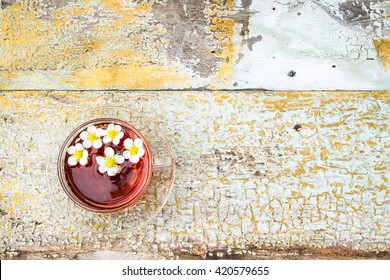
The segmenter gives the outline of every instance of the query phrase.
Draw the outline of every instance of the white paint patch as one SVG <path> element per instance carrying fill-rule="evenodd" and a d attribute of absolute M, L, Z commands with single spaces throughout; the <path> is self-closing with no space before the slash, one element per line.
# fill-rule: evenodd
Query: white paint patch
<path fill-rule="evenodd" d="M 279 2 L 269 1 L 255 1 L 250 8 L 253 14 L 250 19 L 249 29 L 251 38 L 261 34 L 263 40 L 253 45 L 253 52 L 244 46 L 242 50 L 243 57 L 235 67 L 234 80 L 237 84 L 237 88 L 261 88 L 275 90 L 309 90 L 313 89 L 326 90 L 384 90 L 390 88 L 390 71 L 384 68 L 377 58 L 371 36 L 362 30 L 342 25 L 319 7 L 309 1 L 302 3 L 295 8 Z M 287 75 L 291 70 L 296 73 L 294 77 Z"/>

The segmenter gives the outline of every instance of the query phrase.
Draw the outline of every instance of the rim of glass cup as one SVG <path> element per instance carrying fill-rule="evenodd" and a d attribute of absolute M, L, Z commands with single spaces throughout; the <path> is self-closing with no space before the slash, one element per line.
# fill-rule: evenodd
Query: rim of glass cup
<path fill-rule="evenodd" d="M 56 135 L 54 140 L 51 144 L 49 151 L 49 155 L 46 160 L 46 184 L 50 195 L 51 201 L 55 206 L 56 209 L 70 222 L 79 228 L 89 232 L 92 232 L 100 234 L 119 234 L 128 232 L 137 228 L 145 226 L 159 214 L 164 206 L 165 206 L 172 192 L 176 174 L 176 166 L 172 148 L 170 143 L 164 132 L 161 129 L 154 121 L 139 111 L 124 107 L 118 106 L 107 106 L 103 107 L 96 107 L 79 109 L 80 112 L 85 112 L 78 115 L 81 118 L 86 115 L 94 111 L 99 111 L 103 110 L 108 111 L 111 109 L 118 110 L 123 110 L 137 114 L 154 125 L 162 137 L 169 151 L 170 157 L 172 158 L 170 167 L 171 175 L 170 185 L 166 194 L 158 207 L 154 211 L 152 215 L 138 224 L 134 226 L 119 230 L 97 231 L 90 227 L 82 225 L 71 219 L 58 204 L 55 199 L 49 178 L 50 166 L 52 160 L 51 156 L 55 148 L 59 146 L 59 153 L 62 145 L 65 141 L 58 142 L 60 135 Z M 87 210 L 78 204 L 66 194 L 69 202 L 77 205 L 81 211 L 88 211 L 97 215 L 108 215 L 122 211 L 136 204 L 142 196 L 142 194 L 133 205 L 131 204 L 124 208 L 114 212 L 95 212 Z M 83 123 L 75 128 L 71 133 L 79 127 L 89 121 L 83 121 Z M 61 184 L 56 171 L 57 184 Z M 111 117 L 109 118 L 121 120 L 119 117 Z M 68 122 L 60 128 L 69 126 Z M 100 116 L 91 120 L 101 119 Z M 70 136 L 68 135 L 63 135 L 66 139 Z M 57 165 L 55 169 L 57 172 Z M 58 131 L 63 131 L 62 129 Z M 58 153 L 56 158 L 58 158 Z M 153 169 L 151 173 L 153 174 Z M 63 189 L 61 185 L 61 189 Z"/>
<path fill-rule="evenodd" d="M 63 143 L 60 149 L 57 164 L 57 176 L 59 177 L 60 183 L 63 189 L 71 199 L 75 203 L 86 210 L 98 213 L 107 213 L 119 211 L 134 204 L 145 192 L 152 176 L 154 159 L 149 145 L 147 140 L 140 131 L 130 124 L 122 120 L 115 118 L 96 118 L 83 123 L 76 128 L 71 132 Z M 68 182 L 65 177 L 65 166 L 64 168 L 66 154 L 66 150 L 79 133 L 87 127 L 88 125 L 97 123 L 99 124 L 105 122 L 113 122 L 125 126 L 129 126 L 132 131 L 139 137 L 142 139 L 149 158 L 148 167 L 150 170 L 147 177 L 142 184 L 138 191 L 131 196 L 128 193 L 123 199 L 124 202 L 114 207 L 106 207 L 87 198 L 85 198 L 85 202 L 77 195 L 78 191 L 72 192 Z"/>

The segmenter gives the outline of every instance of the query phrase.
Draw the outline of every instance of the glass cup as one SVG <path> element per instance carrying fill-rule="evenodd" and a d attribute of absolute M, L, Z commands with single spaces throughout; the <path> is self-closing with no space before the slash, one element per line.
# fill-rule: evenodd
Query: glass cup
<path fill-rule="evenodd" d="M 79 126 L 67 137 L 62 146 L 58 157 L 57 170 L 59 179 L 62 187 L 68 196 L 78 205 L 87 210 L 97 212 L 111 212 L 120 210 L 127 207 L 137 201 L 144 193 L 150 182 L 153 170 L 170 166 L 174 162 L 172 157 L 153 158 L 149 142 L 135 127 L 121 120 L 113 118 L 100 118 L 88 121 Z M 108 150 L 114 151 L 112 155 L 106 155 Z"/>
<path fill-rule="evenodd" d="M 52 205 L 72 223 L 89 231 L 100 233 L 122 233 L 146 224 L 159 213 L 167 201 L 172 190 L 175 174 L 175 162 L 170 144 L 165 135 L 156 123 L 139 112 L 124 107 L 105 107 L 86 110 L 78 114 L 72 114 L 76 117 L 65 120 L 65 124 L 54 131 L 51 148 L 47 158 L 46 179 Z M 107 130 L 109 124 L 119 125 L 124 135 L 115 144 L 113 141 L 93 146 L 93 141 L 85 146 L 84 139 L 96 140 L 95 136 L 87 139 L 85 133 L 90 126 Z M 122 157 L 116 164 L 118 168 L 117 173 L 108 175 L 108 164 L 99 170 L 103 160 L 107 163 L 108 157 L 105 152 L 106 148 L 111 148 L 114 152 L 114 157 L 118 155 Z M 139 160 L 130 159 L 128 155 L 133 156 L 138 152 L 134 148 L 136 139 L 142 143 L 143 152 L 138 153 Z M 72 155 L 78 159 L 76 165 L 69 165 L 69 159 Z M 112 193 L 106 189 L 104 195 L 98 195 L 101 188 L 112 189 L 113 196 L 106 195 Z M 77 146 L 87 152 L 77 152 L 68 148 Z M 130 138 L 133 145 L 125 144 L 126 138 Z M 81 159 L 83 153 L 87 153 L 87 161 Z M 124 151 L 129 151 L 124 159 Z M 101 140 L 108 134 L 100 136 Z M 98 162 L 97 157 L 101 157 Z"/>

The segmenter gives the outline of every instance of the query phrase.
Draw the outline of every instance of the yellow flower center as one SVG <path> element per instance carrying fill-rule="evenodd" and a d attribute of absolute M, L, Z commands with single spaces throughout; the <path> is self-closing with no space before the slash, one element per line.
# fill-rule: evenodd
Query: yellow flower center
<path fill-rule="evenodd" d="M 94 141 L 99 139 L 99 137 L 97 137 L 95 133 L 89 133 L 88 140 L 92 141 L 90 142 L 94 142 Z"/>
<path fill-rule="evenodd" d="M 110 157 L 106 159 L 106 166 L 109 168 L 115 167 L 116 166 L 116 162 L 114 158 Z"/>
<path fill-rule="evenodd" d="M 136 155 L 138 152 L 139 148 L 133 145 L 129 150 L 129 151 L 131 155 Z"/>
<path fill-rule="evenodd" d="M 81 150 L 76 150 L 74 154 L 74 156 L 77 160 L 81 159 L 83 155 L 83 151 Z"/>
<path fill-rule="evenodd" d="M 107 135 L 110 139 L 114 139 L 117 135 L 119 133 L 115 130 L 109 130 Z"/>

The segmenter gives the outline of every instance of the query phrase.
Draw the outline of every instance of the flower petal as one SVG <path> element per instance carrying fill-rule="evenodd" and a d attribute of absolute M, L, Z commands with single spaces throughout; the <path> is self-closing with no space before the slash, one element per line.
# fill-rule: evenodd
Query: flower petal
<path fill-rule="evenodd" d="M 75 146 L 75 149 L 78 150 L 84 150 L 83 145 L 81 143 L 77 143 Z"/>
<path fill-rule="evenodd" d="M 103 166 L 105 166 L 105 158 L 101 156 L 97 156 L 96 159 L 96 163 L 97 161 L 98 165 Z"/>
<path fill-rule="evenodd" d="M 107 128 L 107 130 L 114 130 L 114 124 L 112 123 L 110 123 Z"/>
<path fill-rule="evenodd" d="M 112 142 L 114 145 L 118 145 L 120 141 L 120 139 L 116 137 L 115 137 Z"/>
<path fill-rule="evenodd" d="M 90 148 L 92 146 L 92 142 L 89 140 L 84 140 L 83 142 L 83 146 L 86 148 Z"/>
<path fill-rule="evenodd" d="M 107 170 L 107 174 L 110 176 L 112 176 L 116 175 L 117 171 L 115 168 L 108 168 Z"/>
<path fill-rule="evenodd" d="M 120 132 L 121 130 L 121 126 L 119 125 L 115 125 L 114 128 L 116 131 Z"/>
<path fill-rule="evenodd" d="M 143 143 L 141 139 L 139 138 L 138 138 L 134 140 L 134 145 L 139 148 L 142 147 Z"/>
<path fill-rule="evenodd" d="M 87 129 L 88 132 L 91 133 L 95 133 L 96 132 L 96 128 L 93 124 L 91 127 L 90 125 Z"/>
<path fill-rule="evenodd" d="M 134 163 L 138 163 L 140 158 L 138 155 L 131 155 L 129 158 L 130 162 Z"/>
<path fill-rule="evenodd" d="M 88 158 L 86 157 L 82 157 L 79 162 L 80 162 L 80 165 L 85 166 L 88 162 Z"/>
<path fill-rule="evenodd" d="M 124 146 L 129 149 L 130 148 L 131 148 L 133 144 L 133 140 L 129 138 L 127 138 L 124 142 Z"/>
<path fill-rule="evenodd" d="M 107 135 L 108 132 L 106 132 L 108 131 L 101 128 L 98 128 L 96 131 L 96 136 L 100 137 L 103 136 Z"/>
<path fill-rule="evenodd" d="M 87 131 L 83 131 L 82 133 L 81 131 L 80 137 L 82 140 L 86 140 L 87 139 L 89 135 Z"/>
<path fill-rule="evenodd" d="M 124 161 L 124 157 L 120 155 L 115 155 L 115 157 L 114 158 L 116 163 L 118 164 L 122 164 Z"/>
<path fill-rule="evenodd" d="M 107 169 L 104 165 L 100 165 L 98 169 L 100 173 L 105 174 L 103 173 L 107 171 Z"/>
<path fill-rule="evenodd" d="M 110 157 L 114 156 L 115 152 L 114 151 L 111 147 L 106 147 L 104 153 L 107 157 Z"/>
<path fill-rule="evenodd" d="M 124 134 L 121 130 L 116 137 L 117 138 L 121 139 L 124 135 Z"/>
<path fill-rule="evenodd" d="M 138 151 L 137 155 L 140 157 L 142 157 L 145 153 L 145 152 L 144 148 L 140 147 L 139 149 L 138 147 Z"/>
<path fill-rule="evenodd" d="M 76 150 L 74 146 L 70 146 L 67 150 L 67 152 L 69 155 L 73 155 L 74 154 Z"/>
<path fill-rule="evenodd" d="M 87 158 L 88 157 L 88 153 L 87 150 L 83 150 L 82 158 Z"/>
<path fill-rule="evenodd" d="M 70 156 L 68 159 L 68 164 L 71 166 L 75 166 L 77 164 L 77 160 L 74 156 Z"/>
<path fill-rule="evenodd" d="M 99 138 L 99 140 L 95 140 L 93 143 L 93 147 L 96 149 L 98 149 L 102 146 L 102 142 Z"/>
<path fill-rule="evenodd" d="M 112 141 L 111 140 L 108 136 L 104 136 L 103 141 L 104 143 L 108 143 Z"/>
<path fill-rule="evenodd" d="M 123 156 L 125 159 L 129 159 L 131 155 L 129 151 L 127 150 L 123 152 Z"/>

